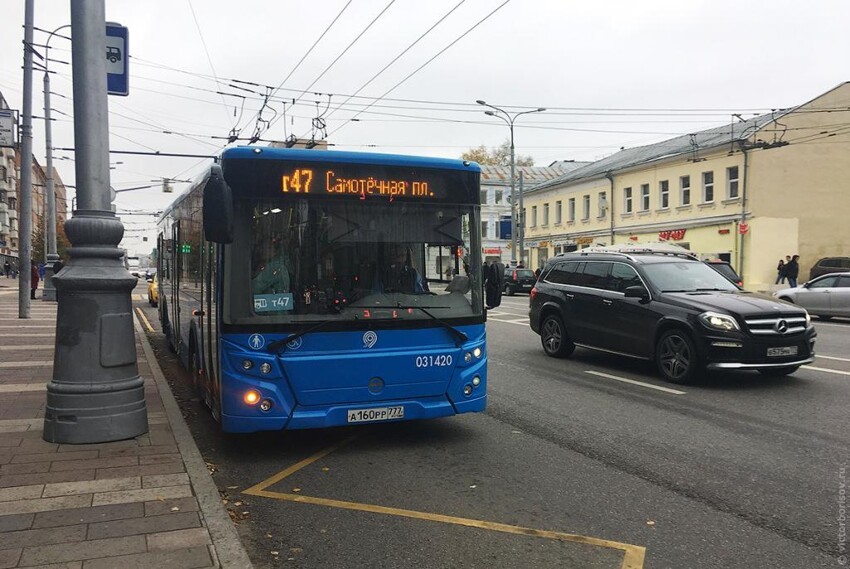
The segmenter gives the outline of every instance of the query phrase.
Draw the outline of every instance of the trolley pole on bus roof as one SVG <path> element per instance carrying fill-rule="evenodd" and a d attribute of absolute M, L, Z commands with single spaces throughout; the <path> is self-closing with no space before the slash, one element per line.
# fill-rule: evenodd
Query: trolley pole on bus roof
<path fill-rule="evenodd" d="M 132 438 L 147 432 L 148 426 L 143 381 L 138 372 L 130 292 L 138 282 L 121 265 L 122 252 L 118 247 L 124 232 L 123 225 L 110 208 L 105 11 L 104 0 L 71 0 L 72 50 L 77 207 L 72 218 L 65 223 L 65 230 L 72 245 L 69 264 L 54 279 L 58 300 L 53 379 L 48 383 L 43 439 L 55 443 L 96 443 Z"/>

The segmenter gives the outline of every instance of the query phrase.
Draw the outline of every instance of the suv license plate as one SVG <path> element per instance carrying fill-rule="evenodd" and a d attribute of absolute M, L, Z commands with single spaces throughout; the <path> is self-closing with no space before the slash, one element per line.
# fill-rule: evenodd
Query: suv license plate
<path fill-rule="evenodd" d="M 767 356 L 769 357 L 790 356 L 797 355 L 798 351 L 798 346 L 787 346 L 785 347 L 775 347 L 767 349 Z"/>
<path fill-rule="evenodd" d="M 348 423 L 353 423 L 379 421 L 394 419 L 400 419 L 404 417 L 404 406 L 396 406 L 394 407 L 376 408 L 352 410 L 347 411 Z"/>

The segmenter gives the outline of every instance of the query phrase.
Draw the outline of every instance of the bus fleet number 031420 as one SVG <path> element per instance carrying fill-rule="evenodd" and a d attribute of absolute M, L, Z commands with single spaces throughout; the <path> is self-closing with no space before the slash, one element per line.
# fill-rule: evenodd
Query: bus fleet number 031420
<path fill-rule="evenodd" d="M 435 355 L 417 356 L 415 359 L 415 365 L 417 368 L 440 367 L 451 366 L 453 362 L 453 357 L 449 354 L 441 354 L 439 355 Z"/>

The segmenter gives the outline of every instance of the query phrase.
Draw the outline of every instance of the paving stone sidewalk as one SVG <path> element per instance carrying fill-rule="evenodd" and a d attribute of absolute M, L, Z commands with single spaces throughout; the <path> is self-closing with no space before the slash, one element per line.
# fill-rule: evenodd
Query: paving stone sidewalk
<path fill-rule="evenodd" d="M 99 444 L 72 445 L 48 443 L 42 440 L 46 385 L 52 376 L 56 303 L 33 300 L 31 320 L 17 318 L 17 295 L 0 288 L 0 569 L 23 567 L 66 569 L 252 567 L 160 370 L 146 341 L 137 329 L 138 370 L 144 379 L 150 432 L 131 440 Z"/>

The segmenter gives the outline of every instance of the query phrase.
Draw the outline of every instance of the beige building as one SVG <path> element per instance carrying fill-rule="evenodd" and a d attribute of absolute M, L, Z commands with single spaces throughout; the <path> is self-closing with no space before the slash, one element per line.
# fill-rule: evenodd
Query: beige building
<path fill-rule="evenodd" d="M 741 275 L 748 290 L 766 290 L 775 282 L 777 261 L 787 255 L 800 254 L 800 281 L 806 281 L 810 267 L 822 256 L 850 256 L 850 193 L 846 184 L 850 176 L 850 122 L 850 83 L 845 83 L 803 105 L 646 146 L 624 150 L 525 192 L 526 246 L 534 269 L 552 255 L 594 244 L 669 242 L 684 246 L 704 257 L 728 259 Z"/>

